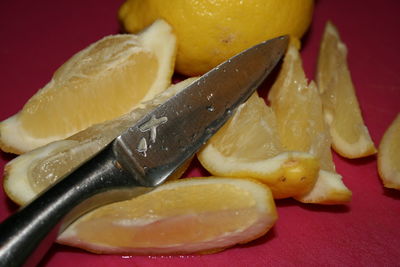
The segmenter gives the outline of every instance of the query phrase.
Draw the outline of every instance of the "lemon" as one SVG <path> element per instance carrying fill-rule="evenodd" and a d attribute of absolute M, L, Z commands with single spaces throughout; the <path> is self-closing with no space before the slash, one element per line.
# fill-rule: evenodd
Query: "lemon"
<path fill-rule="evenodd" d="M 338 30 L 330 21 L 326 25 L 321 44 L 318 59 L 316 78 L 323 102 L 325 119 L 330 128 L 330 133 L 332 137 L 333 147 L 335 151 L 344 157 L 349 158 L 358 158 L 368 156 L 376 153 L 376 148 L 371 138 L 367 127 L 364 122 L 347 62 L 347 49 L 345 44 L 341 41 Z"/>
<path fill-rule="evenodd" d="M 189 178 L 167 183 L 148 193 L 127 201 L 114 203 L 97 209 L 81 217 L 61 234 L 58 239 L 59 243 L 70 245 L 98 253 L 117 254 L 127 254 L 160 255 L 204 253 L 216 252 L 239 243 L 245 243 L 264 235 L 274 224 L 277 219 L 276 208 L 269 188 L 259 182 L 249 179 L 240 179 L 211 177 L 206 178 Z"/>
<path fill-rule="evenodd" d="M 91 125 L 112 119 L 133 109 L 138 103 L 151 99 L 170 85 L 174 66 L 176 47 L 176 39 L 171 28 L 166 22 L 160 20 L 138 35 L 128 34 L 123 34 L 107 36 L 89 46 L 76 54 L 61 66 L 54 74 L 50 82 L 29 99 L 20 112 L 0 123 L 0 148 L 5 151 L 19 154 L 33 149 L 53 141 L 63 139 L 84 129 Z"/>
<path fill-rule="evenodd" d="M 383 183 L 385 187 L 400 190 L 400 112 L 386 130 L 383 136 L 379 146 L 378 155 L 378 168 L 379 174 Z"/>
<path fill-rule="evenodd" d="M 176 69 L 180 73 L 191 76 L 204 73 L 230 57 L 260 42 L 285 34 L 289 34 L 299 40 L 310 25 L 312 17 L 314 0 L 234 0 L 228 1 L 224 0 L 206 1 L 191 0 L 181 1 L 174 0 L 170 1 L 160 0 L 127 0 L 121 7 L 119 11 L 119 17 L 123 25 L 128 32 L 138 32 L 159 18 L 165 19 L 173 28 L 178 40 L 178 49 Z"/>
<path fill-rule="evenodd" d="M 240 106 L 232 117 L 207 143 L 198 154 L 198 158 L 201 163 L 212 175 L 230 177 L 250 177 L 258 180 L 266 184 L 270 187 L 275 198 L 286 198 L 304 194 L 310 191 L 314 185 L 319 168 L 319 162 L 315 157 L 306 152 L 286 151 L 283 148 L 279 138 L 275 114 L 256 93 L 250 99 Z"/>
<path fill-rule="evenodd" d="M 276 115 L 278 134 L 281 142 L 284 149 L 289 150 L 308 152 L 319 159 L 320 165 L 317 181 L 311 190 L 305 194 L 294 196 L 294 198 L 302 202 L 324 204 L 342 204 L 350 201 L 352 193 L 345 185 L 342 180 L 342 176 L 336 173 L 334 163 L 332 159 L 331 147 L 332 141 L 330 136 L 329 129 L 324 119 L 322 101 L 318 90 L 314 82 L 308 82 L 303 69 L 302 62 L 299 51 L 294 45 L 290 45 L 287 51 L 279 74 L 269 93 L 268 98 L 272 108 Z"/>

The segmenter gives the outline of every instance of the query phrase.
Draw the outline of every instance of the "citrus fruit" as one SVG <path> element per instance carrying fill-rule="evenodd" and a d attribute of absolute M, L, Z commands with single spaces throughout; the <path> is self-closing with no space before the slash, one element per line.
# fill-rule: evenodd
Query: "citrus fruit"
<path fill-rule="evenodd" d="M 332 23 L 328 22 L 325 29 L 322 40 L 319 53 L 316 76 L 317 82 L 322 98 L 324 109 L 325 119 L 329 125 L 334 150 L 344 157 L 349 158 L 357 158 L 367 156 L 376 153 L 376 149 L 363 120 L 362 115 L 356 95 L 347 63 L 347 50 L 346 46 L 341 40 L 338 31 Z"/>
<path fill-rule="evenodd" d="M 384 186 L 388 188 L 392 188 L 400 190 L 400 112 L 385 132 L 380 143 L 378 153 L 378 168 L 379 174 L 383 182 Z"/>
<path fill-rule="evenodd" d="M 316 183 L 310 191 L 303 195 L 294 196 L 294 198 L 302 202 L 325 204 L 341 204 L 349 201 L 351 197 L 351 191 L 343 184 L 341 176 L 336 173 L 331 151 L 331 140 L 328 128 L 324 120 L 322 102 L 317 88 L 314 82 L 308 83 L 303 69 L 301 57 L 297 48 L 291 44 L 288 48 L 279 74 L 269 93 L 268 97 L 272 110 L 275 112 L 279 137 L 282 145 L 285 150 L 299 151 L 308 152 L 320 160 L 320 169 Z"/>
<path fill-rule="evenodd" d="M 135 109 L 128 113 L 109 121 L 94 125 L 73 135 L 66 139 L 53 142 L 18 156 L 5 165 L 4 188 L 9 198 L 20 205 L 24 205 L 67 173 L 74 169 L 87 159 L 99 151 L 122 132 L 131 126 L 150 111 L 187 86 L 196 79 L 190 78 L 171 86 L 166 90 L 151 100 L 140 104 Z"/>
<path fill-rule="evenodd" d="M 330 170 L 334 169 L 330 148 L 331 142 L 327 127 L 322 114 L 322 105 L 319 93 L 314 83 L 309 85 L 302 66 L 302 61 L 299 52 L 293 45 L 289 45 L 288 49 L 285 55 L 283 64 L 279 74 L 268 95 L 268 99 L 272 109 L 276 115 L 277 121 L 278 134 L 283 147 L 287 150 L 304 151 L 312 153 L 320 159 L 322 169 Z"/>
<path fill-rule="evenodd" d="M 293 197 L 297 200 L 303 203 L 309 203 L 331 205 L 345 204 L 351 201 L 352 193 L 347 186 L 343 183 L 341 175 L 335 172 L 331 172 L 323 170 L 320 170 L 318 174 L 318 178 L 313 188 L 307 193 L 303 195 Z"/>
<path fill-rule="evenodd" d="M 70 245 L 98 253 L 117 254 L 134 254 L 155 255 L 188 254 L 209 252 L 215 252 L 239 243 L 245 243 L 264 235 L 274 224 L 277 219 L 276 208 L 269 188 L 259 182 L 249 179 L 236 179 L 210 177 L 206 178 L 190 178 L 173 181 L 160 186 L 151 192 L 126 201 L 113 203 L 97 209 L 81 217 L 64 231 L 58 238 L 59 243 Z"/>
<path fill-rule="evenodd" d="M 61 66 L 54 74 L 51 81 L 30 98 L 21 111 L 0 123 L 0 145 L 1 149 L 8 152 L 19 153 L 25 152 L 53 141 L 63 139 L 94 124 L 111 119 L 128 112 L 136 105 L 142 101 L 149 100 L 169 86 L 172 76 L 176 50 L 176 40 L 171 28 L 166 22 L 160 20 L 138 35 L 124 34 L 108 36 L 92 44 L 76 54 Z"/>
<path fill-rule="evenodd" d="M 184 1 L 144 0 L 126 0 L 119 10 L 119 17 L 125 29 L 129 32 L 137 32 L 146 27 L 159 17 L 166 20 L 173 28 L 178 40 L 178 48 L 176 70 L 181 73 L 190 76 L 202 74 L 234 55 L 260 42 L 283 35 L 289 34 L 296 39 L 300 39 L 309 26 L 312 18 L 314 0 L 258 0 L 254 1 L 242 0 L 227 1 L 223 0 L 208 1 L 188 0 Z"/>
<path fill-rule="evenodd" d="M 280 142 L 277 130 L 275 114 L 256 93 L 249 100 L 240 106 L 232 117 L 208 142 L 201 150 L 198 154 L 198 158 L 202 165 L 213 175 L 217 176 L 240 177 L 249 177 L 257 179 L 268 185 L 270 187 L 275 198 L 285 198 L 304 194 L 310 190 L 314 185 L 319 166 L 318 160 L 310 154 L 304 152 L 284 151 Z"/>

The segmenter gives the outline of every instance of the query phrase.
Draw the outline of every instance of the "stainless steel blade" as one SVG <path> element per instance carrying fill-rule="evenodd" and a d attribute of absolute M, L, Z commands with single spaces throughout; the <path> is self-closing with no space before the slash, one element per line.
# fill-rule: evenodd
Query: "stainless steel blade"
<path fill-rule="evenodd" d="M 198 79 L 182 91 L 144 117 L 141 121 L 117 138 L 114 143 L 114 147 L 119 163 L 135 175 L 143 186 L 155 186 L 161 183 L 176 170 L 179 166 L 193 155 L 226 121 L 238 105 L 242 103 L 253 93 L 275 66 L 285 52 L 288 40 L 285 35 L 259 44 L 239 54 L 218 66 Z"/>

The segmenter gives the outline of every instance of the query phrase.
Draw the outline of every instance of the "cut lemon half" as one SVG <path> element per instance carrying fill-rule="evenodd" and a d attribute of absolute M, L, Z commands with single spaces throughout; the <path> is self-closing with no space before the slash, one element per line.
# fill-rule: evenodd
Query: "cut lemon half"
<path fill-rule="evenodd" d="M 83 216 L 66 229 L 58 238 L 59 243 L 82 248 L 96 253 L 119 254 L 160 255 L 206 253 L 215 252 L 234 245 L 251 241 L 265 234 L 274 224 L 277 219 L 277 214 L 272 195 L 268 187 L 254 180 L 248 179 L 235 179 L 211 177 L 207 178 L 189 178 L 167 183 L 148 193 L 127 201 L 114 203 L 97 209 Z"/>
<path fill-rule="evenodd" d="M 303 69 L 302 62 L 298 49 L 293 45 L 289 45 L 279 74 L 268 95 L 272 110 L 275 112 L 279 137 L 284 150 L 308 152 L 320 160 L 320 168 L 317 181 L 312 190 L 302 195 L 293 196 L 298 200 L 302 202 L 325 204 L 341 204 L 349 201 L 351 197 L 351 191 L 343 184 L 341 176 L 336 173 L 331 151 L 331 139 L 327 125 L 324 119 L 321 99 L 317 88 L 314 82 L 308 83 Z"/>
<path fill-rule="evenodd" d="M 171 28 L 166 22 L 159 20 L 138 35 L 124 34 L 108 36 L 89 46 L 75 55 L 61 66 L 54 74 L 50 82 L 33 96 L 30 99 L 18 113 L 0 123 L 0 148 L 5 151 L 19 154 L 28 151 L 56 140 L 61 140 L 94 124 L 109 120 L 128 112 L 139 103 L 150 99 L 168 87 L 173 73 L 176 50 L 176 40 Z"/>
<path fill-rule="evenodd" d="M 250 177 L 255 178 L 267 184 L 271 189 L 275 198 L 284 198 L 303 194 L 307 192 L 313 187 L 319 167 L 318 160 L 308 153 L 300 152 L 286 152 L 282 149 L 277 130 L 275 114 L 265 103 L 263 99 L 254 94 L 249 100 L 240 106 L 230 120 L 215 134 L 198 154 L 199 161 L 210 173 L 216 176 L 241 177 Z"/>
<path fill-rule="evenodd" d="M 56 141 L 21 155 L 8 162 L 5 168 L 4 188 L 6 193 L 12 200 L 20 205 L 24 205 L 67 173 L 74 169 L 87 159 L 92 156 L 103 148 L 123 131 L 132 126 L 152 109 L 161 104 L 194 81 L 197 78 L 190 78 L 172 86 L 162 93 L 158 95 L 152 100 L 141 104 L 132 111 L 115 119 L 94 125 L 64 140 Z"/>
<path fill-rule="evenodd" d="M 367 156 L 376 153 L 376 149 L 363 120 L 362 115 L 355 92 L 347 62 L 347 49 L 344 43 L 340 39 L 339 33 L 333 24 L 328 22 L 326 26 L 320 48 L 318 60 L 316 76 L 317 82 L 322 98 L 324 108 L 325 120 L 329 125 L 333 143 L 334 150 L 344 157 L 349 158 L 357 158 Z"/>
<path fill-rule="evenodd" d="M 385 132 L 383 136 L 379 146 L 378 157 L 378 168 L 379 174 L 383 183 L 385 187 L 400 190 L 400 112 L 395 119 L 388 128 Z"/>

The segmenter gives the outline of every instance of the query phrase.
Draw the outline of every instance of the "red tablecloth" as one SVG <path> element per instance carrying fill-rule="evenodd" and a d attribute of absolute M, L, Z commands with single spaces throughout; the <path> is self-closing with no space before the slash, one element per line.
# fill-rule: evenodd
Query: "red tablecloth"
<path fill-rule="evenodd" d="M 343 175 L 345 184 L 353 191 L 353 202 L 344 206 L 321 206 L 300 204 L 290 199 L 277 201 L 279 220 L 274 228 L 265 236 L 244 246 L 238 246 L 217 254 L 201 256 L 140 257 L 128 257 L 91 254 L 77 249 L 55 245 L 43 261 L 41 266 L 156 266 L 290 266 L 389 266 L 400 265 L 400 192 L 384 189 L 377 175 L 375 156 L 357 160 L 346 160 L 334 154 L 338 172 Z M 55 69 L 72 55 L 92 42 L 107 34 L 117 33 L 120 29 L 115 14 L 123 0 L 52 1 L 48 0 L 36 1 L 0 1 L 0 121 L 18 111 L 35 91 L 48 82 Z M 349 51 L 349 64 L 365 120 L 374 141 L 378 144 L 386 128 L 400 110 L 400 17 L 400 2 L 396 0 L 333 1 L 319 0 L 316 4 L 313 25 L 304 40 L 303 59 L 308 78 L 313 79 L 319 43 L 325 21 L 330 20 L 336 24 Z M 16 210 L 16 206 L 9 201 L 1 190 L 0 195 L 0 221 Z M 0 170 L 14 156 L 0 153 Z M 199 174 L 199 166 L 193 166 L 189 175 Z"/>

